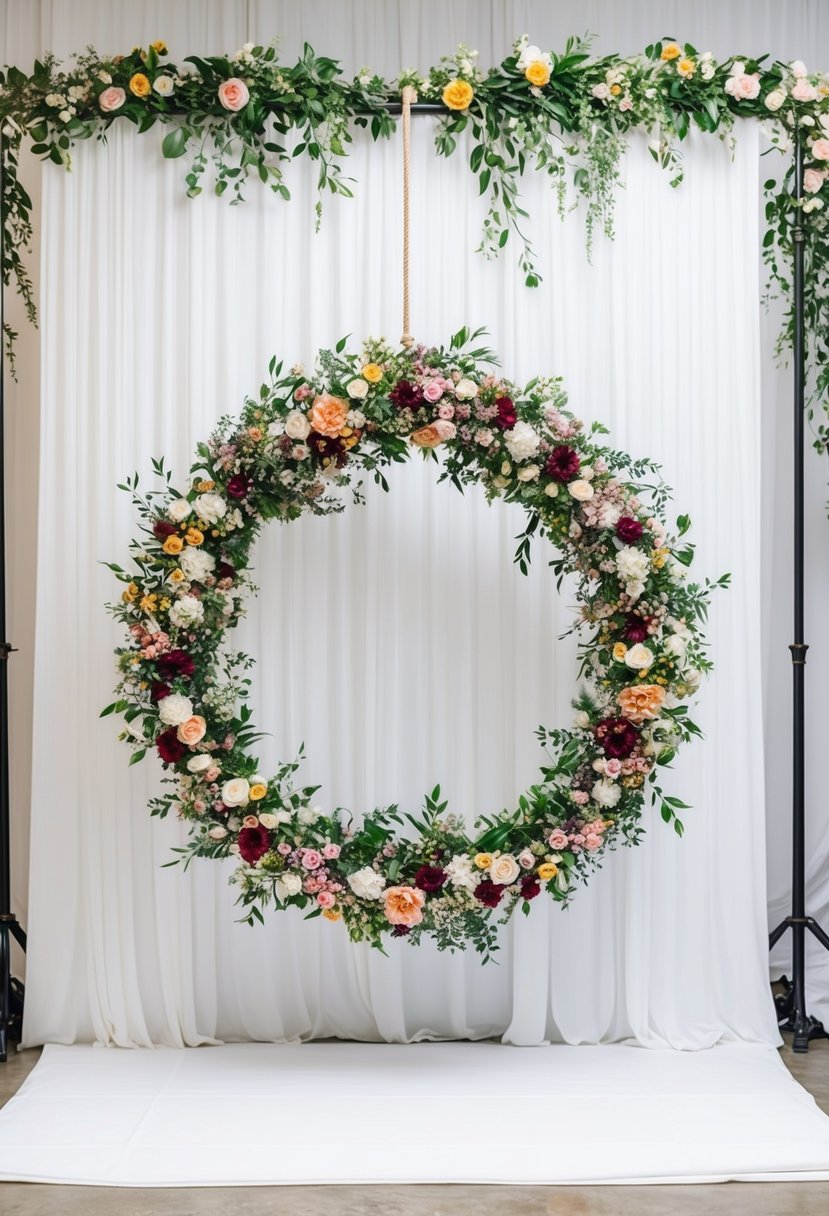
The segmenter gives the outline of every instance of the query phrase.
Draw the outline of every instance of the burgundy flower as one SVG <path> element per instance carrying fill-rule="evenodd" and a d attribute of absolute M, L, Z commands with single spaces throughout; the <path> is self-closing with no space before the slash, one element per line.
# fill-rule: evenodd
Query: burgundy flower
<path fill-rule="evenodd" d="M 227 482 L 226 491 L 229 497 L 236 499 L 244 499 L 249 492 L 252 482 L 250 478 L 244 474 L 236 474 Z"/>
<path fill-rule="evenodd" d="M 389 399 L 401 409 L 406 408 L 416 410 L 423 400 L 423 389 L 407 380 L 402 380 L 389 392 Z"/>
<path fill-rule="evenodd" d="M 648 628 L 647 621 L 637 613 L 631 612 L 627 614 L 623 635 L 625 640 L 635 644 L 644 642 L 648 636 Z"/>
<path fill-rule="evenodd" d="M 195 668 L 194 660 L 188 653 L 181 649 L 174 649 L 156 658 L 156 664 L 159 675 L 163 680 L 172 680 L 178 677 L 191 677 Z"/>
<path fill-rule="evenodd" d="M 580 458 L 576 450 L 568 445 L 559 445 L 553 449 L 548 458 L 546 465 L 546 472 L 555 481 L 564 483 L 574 479 L 580 468 Z"/>
<path fill-rule="evenodd" d="M 477 899 L 486 906 L 490 908 L 494 908 L 498 906 L 504 894 L 504 889 L 502 885 L 495 883 L 488 879 L 484 879 L 475 887 L 474 894 Z"/>
<path fill-rule="evenodd" d="M 623 516 L 617 521 L 616 528 L 616 535 L 626 544 L 633 544 L 642 537 L 644 529 L 642 524 L 638 519 L 628 516 Z"/>
<path fill-rule="evenodd" d="M 517 417 L 513 400 L 507 396 L 503 396 L 496 399 L 495 403 L 498 410 L 498 414 L 493 420 L 493 425 L 505 430 L 511 429 L 516 425 Z"/>
<path fill-rule="evenodd" d="M 179 740 L 177 736 L 176 728 L 171 727 L 156 738 L 156 747 L 163 762 L 167 764 L 175 764 L 184 756 L 188 749 L 186 745 Z"/>
<path fill-rule="evenodd" d="M 152 531 L 154 535 L 158 540 L 163 542 L 166 538 L 178 531 L 177 527 L 173 524 L 163 519 L 159 519 L 154 523 Z"/>
<path fill-rule="evenodd" d="M 339 436 L 335 437 L 329 437 L 312 431 L 309 435 L 307 441 L 319 463 L 324 464 L 334 463 L 338 467 L 342 467 L 348 462 L 348 451 L 345 438 Z"/>
<path fill-rule="evenodd" d="M 170 694 L 171 690 L 170 686 L 163 682 L 156 681 L 152 683 L 151 696 L 152 701 L 156 703 Z"/>
<path fill-rule="evenodd" d="M 239 852 L 242 858 L 252 865 L 270 849 L 270 834 L 267 828 L 260 824 L 255 827 L 242 828 L 238 837 Z"/>
<path fill-rule="evenodd" d="M 414 886 L 428 893 L 435 893 L 441 890 L 447 880 L 448 876 L 444 870 L 435 866 L 423 865 L 417 871 L 414 878 Z"/>
<path fill-rule="evenodd" d="M 218 562 L 216 568 L 216 577 L 220 580 L 228 579 L 235 580 L 236 570 L 229 562 L 223 560 Z"/>
<path fill-rule="evenodd" d="M 395 925 L 391 932 L 393 937 L 399 937 L 406 936 L 410 931 L 411 927 L 407 925 Z"/>
<path fill-rule="evenodd" d="M 637 730 L 627 718 L 606 718 L 596 726 L 596 735 L 602 746 L 606 756 L 610 758 L 624 759 L 630 756 L 637 744 L 639 737 Z"/>
<path fill-rule="evenodd" d="M 541 890 L 540 883 L 534 875 L 530 874 L 522 878 L 520 890 L 522 898 L 528 901 L 537 897 Z"/>

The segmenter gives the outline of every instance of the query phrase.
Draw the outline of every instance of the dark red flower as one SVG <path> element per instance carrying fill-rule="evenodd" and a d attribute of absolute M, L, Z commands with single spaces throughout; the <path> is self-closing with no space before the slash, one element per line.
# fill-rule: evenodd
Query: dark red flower
<path fill-rule="evenodd" d="M 163 762 L 167 764 L 174 764 L 181 760 L 187 751 L 187 746 L 178 739 L 175 727 L 171 727 L 156 738 L 156 747 Z"/>
<path fill-rule="evenodd" d="M 406 380 L 402 380 L 389 392 L 389 400 L 402 409 L 407 408 L 416 410 L 423 401 L 423 390 L 418 386 Z"/>
<path fill-rule="evenodd" d="M 490 908 L 494 908 L 498 906 L 504 894 L 504 889 L 502 885 L 495 883 L 488 879 L 484 879 L 475 887 L 474 894 L 477 899 L 486 906 Z"/>
<path fill-rule="evenodd" d="M 163 519 L 158 519 L 153 526 L 153 533 L 157 539 L 163 542 L 168 537 L 178 531 L 177 527 L 173 524 Z"/>
<path fill-rule="evenodd" d="M 541 890 L 540 883 L 534 875 L 528 874 L 522 879 L 520 889 L 522 898 L 528 901 L 537 897 Z"/>
<path fill-rule="evenodd" d="M 628 516 L 623 516 L 617 521 L 616 528 L 616 535 L 626 544 L 632 544 L 639 540 L 643 534 L 644 528 L 642 524 L 638 519 Z"/>
<path fill-rule="evenodd" d="M 153 702 L 157 702 L 169 695 L 170 695 L 171 689 L 169 685 L 162 682 L 156 681 L 152 683 L 151 694 L 151 698 Z"/>
<path fill-rule="evenodd" d="M 267 828 L 260 824 L 255 827 L 242 828 L 238 837 L 239 852 L 242 858 L 250 864 L 254 863 L 270 849 L 270 834 Z"/>
<path fill-rule="evenodd" d="M 435 866 L 423 865 L 417 871 L 414 878 L 414 886 L 428 893 L 435 893 L 441 890 L 447 880 L 448 876 L 444 870 Z"/>
<path fill-rule="evenodd" d="M 623 635 L 626 641 L 633 643 L 641 643 L 645 641 L 648 636 L 648 625 L 646 620 L 636 612 L 627 613 L 624 631 Z"/>
<path fill-rule="evenodd" d="M 409 934 L 411 927 L 406 925 L 395 925 L 392 930 L 392 936 L 397 937 L 405 936 Z"/>
<path fill-rule="evenodd" d="M 181 649 L 174 649 L 156 658 L 156 664 L 159 675 L 163 680 L 172 680 L 176 678 L 192 676 L 195 666 L 193 658 L 185 651 Z"/>
<path fill-rule="evenodd" d="M 630 756 L 637 744 L 639 737 L 637 730 L 631 722 L 625 718 L 606 718 L 596 726 L 596 735 L 602 746 L 606 756 L 610 758 L 624 759 Z"/>
<path fill-rule="evenodd" d="M 233 476 L 228 482 L 226 487 L 226 491 L 229 497 L 236 499 L 244 499 L 248 494 L 252 484 L 251 480 L 247 475 L 239 473 Z"/>
<path fill-rule="evenodd" d="M 333 463 L 338 467 L 342 467 L 348 462 L 348 451 L 345 438 L 339 436 L 331 437 L 312 431 L 309 435 L 307 441 L 319 463 L 326 465 Z"/>
<path fill-rule="evenodd" d="M 496 405 L 498 410 L 498 414 L 493 420 L 493 425 L 504 430 L 511 429 L 516 425 L 517 417 L 513 400 L 507 396 L 503 396 L 496 399 Z"/>
<path fill-rule="evenodd" d="M 559 445 L 553 449 L 547 460 L 546 471 L 549 476 L 557 482 L 564 483 L 574 479 L 580 468 L 580 458 L 577 451 L 569 445 Z"/>
<path fill-rule="evenodd" d="M 222 580 L 226 579 L 235 580 L 236 570 L 229 562 L 222 560 L 217 563 L 216 570 L 216 575 L 217 579 Z"/>

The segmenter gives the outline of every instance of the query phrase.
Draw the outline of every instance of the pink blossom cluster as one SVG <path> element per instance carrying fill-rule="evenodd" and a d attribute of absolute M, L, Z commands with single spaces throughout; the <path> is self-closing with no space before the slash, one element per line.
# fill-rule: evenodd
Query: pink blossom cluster
<path fill-rule="evenodd" d="M 139 653 L 143 659 L 153 659 L 165 653 L 171 649 L 172 645 L 169 635 L 162 631 L 148 632 L 141 624 L 132 624 L 129 631 L 136 640 L 140 649 Z"/>

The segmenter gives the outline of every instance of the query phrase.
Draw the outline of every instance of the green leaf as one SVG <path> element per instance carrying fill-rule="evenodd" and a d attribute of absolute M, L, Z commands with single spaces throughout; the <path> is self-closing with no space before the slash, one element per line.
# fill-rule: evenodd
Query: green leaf
<path fill-rule="evenodd" d="M 185 127 L 178 126 L 169 131 L 162 142 L 162 152 L 164 157 L 168 159 L 174 159 L 183 155 L 186 151 L 188 139 L 188 133 Z"/>

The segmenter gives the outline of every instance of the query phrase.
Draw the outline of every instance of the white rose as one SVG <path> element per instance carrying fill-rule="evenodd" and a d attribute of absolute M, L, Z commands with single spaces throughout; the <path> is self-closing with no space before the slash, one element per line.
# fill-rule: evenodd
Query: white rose
<path fill-rule="evenodd" d="M 590 500 L 594 495 L 594 489 L 588 480 L 578 479 L 569 483 L 567 488 L 572 497 L 578 501 L 584 502 Z"/>
<path fill-rule="evenodd" d="M 71 119 L 72 115 L 72 111 L 65 109 L 60 112 L 58 116 L 60 120 L 65 123 Z"/>
<path fill-rule="evenodd" d="M 368 382 L 361 377 L 353 379 L 347 386 L 347 392 L 349 397 L 359 400 L 363 400 L 367 395 L 369 388 Z"/>
<path fill-rule="evenodd" d="M 707 81 L 713 78 L 715 74 L 716 68 L 714 62 L 707 61 L 702 63 L 700 73 L 702 79 Z"/>
<path fill-rule="evenodd" d="M 644 581 L 649 571 L 649 560 L 647 554 L 642 551 L 631 546 L 624 546 L 617 552 L 615 561 L 617 570 L 621 579 L 627 583 Z"/>
<path fill-rule="evenodd" d="M 592 96 L 599 100 L 606 100 L 610 95 L 610 90 L 607 84 L 602 82 L 595 85 L 592 90 Z"/>
<path fill-rule="evenodd" d="M 285 902 L 287 898 L 294 896 L 300 893 L 302 888 L 302 878 L 297 874 L 289 872 L 281 875 L 275 882 L 275 892 L 280 902 Z"/>
<path fill-rule="evenodd" d="M 359 410 L 353 409 L 348 412 L 346 419 L 348 425 L 354 429 L 362 429 L 366 423 L 366 416 Z"/>
<path fill-rule="evenodd" d="M 475 442 L 482 446 L 489 446 L 493 440 L 493 432 L 487 428 L 480 428 L 475 435 Z"/>
<path fill-rule="evenodd" d="M 285 421 L 285 432 L 291 439 L 303 441 L 309 435 L 311 428 L 310 423 L 305 414 L 300 411 L 295 410 L 288 415 Z"/>
<path fill-rule="evenodd" d="M 98 73 L 98 78 L 103 84 L 110 85 L 112 82 L 112 78 L 110 74 L 106 71 L 102 69 Z"/>
<path fill-rule="evenodd" d="M 299 809 L 297 816 L 299 823 L 306 825 L 313 825 L 320 817 L 322 813 L 320 807 L 310 807 L 306 806 Z"/>
<path fill-rule="evenodd" d="M 199 548 L 188 547 L 179 555 L 179 565 L 186 576 L 188 580 L 202 582 L 215 571 L 215 559 L 211 554 Z"/>
<path fill-rule="evenodd" d="M 192 513 L 192 505 L 185 498 L 177 498 L 168 508 L 167 513 L 170 519 L 176 523 L 181 523 Z"/>
<path fill-rule="evenodd" d="M 170 76 L 164 75 L 159 75 L 153 83 L 153 89 L 159 96 L 166 97 L 171 95 L 174 91 L 174 81 Z"/>
<path fill-rule="evenodd" d="M 517 470 L 516 476 L 519 481 L 528 482 L 537 479 L 541 470 L 538 465 L 533 464 L 524 466 Z"/>
<path fill-rule="evenodd" d="M 191 773 L 201 773 L 213 766 L 214 762 L 212 756 L 206 753 L 201 753 L 190 758 L 186 766 Z"/>
<path fill-rule="evenodd" d="M 806 77 L 808 73 L 806 66 L 802 61 L 795 61 L 790 65 L 790 69 L 793 75 L 798 79 Z"/>
<path fill-rule="evenodd" d="M 212 492 L 208 492 L 198 495 L 194 504 L 197 515 L 207 523 L 215 523 L 224 517 L 227 511 L 227 503 L 220 495 Z"/>
<path fill-rule="evenodd" d="M 239 776 L 224 783 L 221 793 L 221 800 L 228 807 L 236 806 L 240 807 L 247 806 L 249 801 L 250 786 L 248 780 Z"/>
<path fill-rule="evenodd" d="M 493 860 L 489 873 L 492 881 L 501 885 L 507 885 L 515 881 L 520 872 L 520 867 L 514 856 L 510 854 L 503 854 Z"/>
<path fill-rule="evenodd" d="M 470 400 L 474 399 L 478 391 L 478 386 L 472 381 L 468 379 L 462 379 L 455 387 L 455 394 L 458 399 L 463 400 Z"/>
<path fill-rule="evenodd" d="M 158 711 L 161 721 L 168 726 L 178 726 L 193 716 L 193 705 L 190 699 L 178 694 L 172 694 L 158 701 Z"/>
<path fill-rule="evenodd" d="M 653 662 L 654 656 L 652 651 L 642 643 L 638 643 L 629 649 L 625 657 L 625 663 L 630 669 L 638 670 L 649 668 Z"/>
<path fill-rule="evenodd" d="M 539 47 L 532 44 L 524 44 L 520 55 L 517 62 L 517 66 L 518 70 L 523 72 L 531 63 L 543 57 Z"/>
<path fill-rule="evenodd" d="M 644 582 L 637 580 L 626 583 L 625 592 L 632 604 L 639 600 L 644 592 L 645 588 Z"/>
<path fill-rule="evenodd" d="M 590 724 L 590 718 L 587 712 L 583 711 L 578 711 L 574 717 L 574 725 L 579 728 L 586 729 Z"/>
<path fill-rule="evenodd" d="M 217 841 L 225 838 L 228 833 L 226 827 L 219 825 L 215 825 L 208 830 L 208 836 L 212 839 Z"/>
<path fill-rule="evenodd" d="M 169 617 L 171 623 L 180 628 L 188 628 L 202 622 L 204 618 L 204 607 L 200 600 L 193 596 L 187 595 L 178 600 L 170 610 Z"/>
<path fill-rule="evenodd" d="M 281 419 L 277 419 L 268 425 L 267 430 L 268 437 L 277 438 L 281 436 L 285 433 L 285 422 Z"/>
<path fill-rule="evenodd" d="M 767 109 L 772 112 L 778 111 L 782 106 L 786 99 L 786 93 L 781 89 L 775 89 L 767 95 L 764 103 Z"/>
<path fill-rule="evenodd" d="M 553 498 L 558 497 L 558 485 L 554 482 L 549 482 L 545 487 L 544 492 L 546 496 Z"/>
<path fill-rule="evenodd" d="M 684 638 L 674 633 L 665 643 L 664 648 L 665 653 L 676 657 L 683 663 L 687 653 L 687 643 Z"/>
<path fill-rule="evenodd" d="M 525 422 L 519 420 L 512 429 L 506 432 L 504 437 L 506 446 L 512 457 L 517 463 L 526 460 L 536 455 L 540 441 L 540 437 L 532 426 Z"/>
<path fill-rule="evenodd" d="M 276 815 L 271 813 L 263 812 L 258 817 L 261 825 L 269 829 L 277 828 L 279 821 Z"/>
<path fill-rule="evenodd" d="M 480 880 L 480 874 L 473 869 L 471 860 L 467 854 L 454 855 L 445 868 L 450 884 L 455 887 L 464 888 L 471 891 L 477 886 Z"/>
<path fill-rule="evenodd" d="M 364 867 L 348 876 L 347 881 L 353 892 L 358 898 L 370 900 L 379 899 L 382 895 L 385 885 L 385 878 L 370 867 Z"/>
<path fill-rule="evenodd" d="M 594 801 L 604 808 L 612 808 L 616 806 L 620 800 L 622 792 L 621 788 L 613 781 L 606 778 L 602 778 L 593 785 L 591 793 Z"/>

